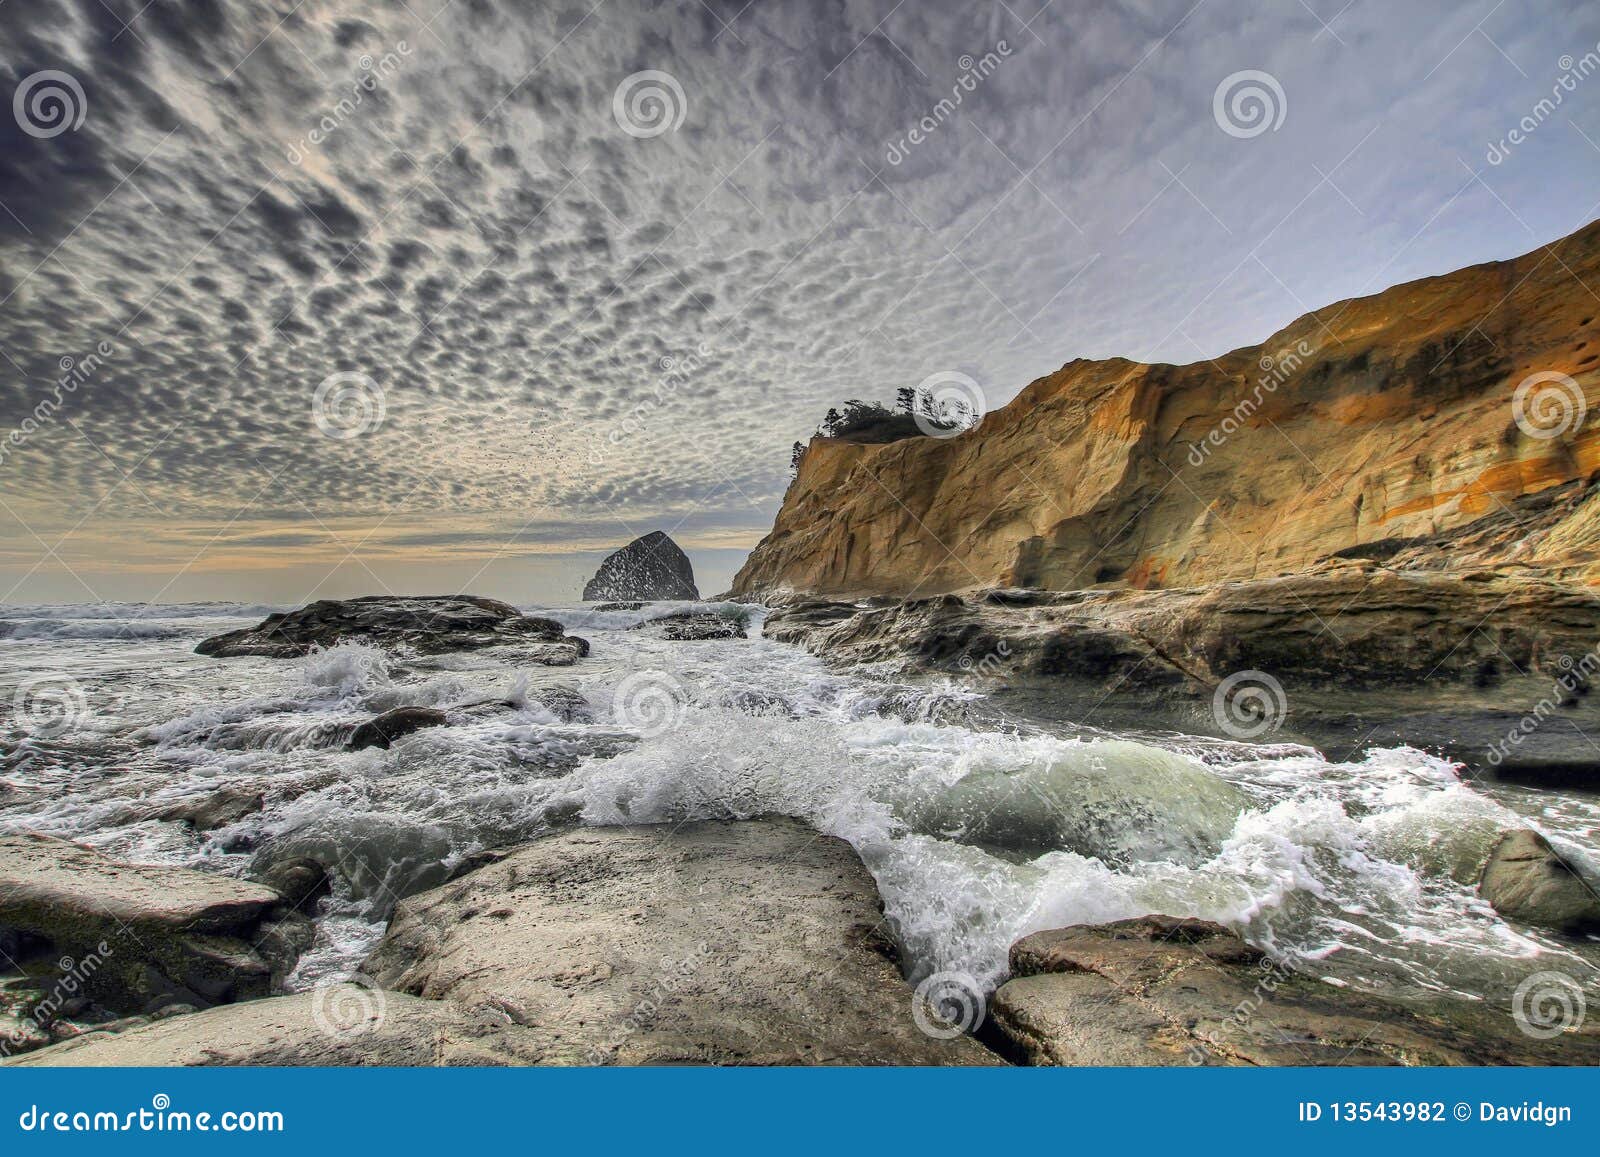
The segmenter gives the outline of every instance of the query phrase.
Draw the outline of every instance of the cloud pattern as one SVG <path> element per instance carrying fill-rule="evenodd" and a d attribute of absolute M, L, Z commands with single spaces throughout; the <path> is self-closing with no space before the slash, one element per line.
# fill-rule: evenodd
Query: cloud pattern
<path fill-rule="evenodd" d="M 0 120 L 0 579 L 9 596 L 98 597 L 119 568 L 146 573 L 140 592 L 300 597 L 328 567 L 358 568 L 356 584 L 408 583 L 408 562 L 540 554 L 581 560 L 648 529 L 670 529 L 726 571 L 769 524 L 787 480 L 788 446 L 844 397 L 879 398 L 942 370 L 969 374 L 994 405 L 1076 355 L 1190 361 L 1259 339 L 1307 309 L 1408 278 L 1526 250 L 1592 218 L 1600 159 L 1600 76 L 1501 164 L 1484 154 L 1549 90 L 1561 58 L 1600 44 L 1600 12 L 1583 3 L 1356 5 L 1338 3 L 896 4 L 891 0 L 612 0 L 529 6 L 509 0 L 427 0 L 390 4 L 300 0 L 13 0 L 0 8 L 0 81 L 7 96 L 47 69 L 82 86 L 83 124 L 48 136 L 31 131 L 21 111 Z M 1249 68 L 1277 78 L 1287 103 L 1281 128 L 1245 140 L 1218 129 L 1212 98 L 1223 77 Z M 324 435 L 312 399 L 333 374 L 357 375 L 382 394 L 382 424 L 344 439 Z M 618 86 L 646 71 L 671 77 L 663 131 L 630 131 Z M 301 559 L 310 582 L 263 592 L 249 574 Z M 538 579 L 569 596 L 582 576 L 578 562 Z M 180 567 L 214 578 L 170 586 Z"/>

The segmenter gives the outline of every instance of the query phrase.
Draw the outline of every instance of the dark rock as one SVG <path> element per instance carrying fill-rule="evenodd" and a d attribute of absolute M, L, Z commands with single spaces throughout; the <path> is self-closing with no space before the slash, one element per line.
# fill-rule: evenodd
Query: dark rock
<path fill-rule="evenodd" d="M 1505 918 L 1573 934 L 1600 930 L 1600 897 L 1595 886 L 1559 855 L 1544 836 L 1530 829 L 1519 829 L 1506 833 L 1494 847 L 1479 882 L 1479 893 Z"/>
<path fill-rule="evenodd" d="M 309 857 L 290 857 L 271 863 L 262 874 L 260 882 L 280 894 L 285 904 L 293 909 L 304 912 L 311 911 L 322 897 L 328 895 L 332 889 L 332 879 L 325 865 Z"/>
<path fill-rule="evenodd" d="M 673 616 L 661 621 L 664 638 L 676 641 L 689 641 L 746 638 L 747 634 L 741 622 L 713 613 L 703 613 L 678 616 Z"/>
<path fill-rule="evenodd" d="M 608 602 L 599 604 L 592 608 L 595 612 L 613 612 L 638 611 L 644 607 L 644 602 L 628 601 L 626 602 Z"/>
<path fill-rule="evenodd" d="M 584 588 L 582 600 L 698 600 L 700 596 L 696 587 L 690 560 L 670 537 L 659 531 L 642 536 L 605 558 L 594 577 Z"/>
<path fill-rule="evenodd" d="M 158 813 L 155 818 L 169 821 L 186 823 L 198 832 L 206 832 L 228 826 L 262 810 L 264 803 L 264 793 L 236 786 L 223 788 L 207 795 L 179 802 Z"/>
<path fill-rule="evenodd" d="M 315 924 L 306 915 L 286 908 L 260 925 L 253 947 L 272 969 L 275 976 L 282 977 L 292 972 L 299 959 L 315 942 Z"/>
<path fill-rule="evenodd" d="M 566 661 L 588 654 L 586 641 L 567 636 L 561 624 L 551 619 L 524 615 L 508 604 L 475 596 L 369 596 L 347 600 L 322 600 L 295 611 L 271 614 L 257 626 L 210 637 L 195 647 L 198 654 L 213 656 L 260 655 L 270 657 L 295 657 L 351 639 L 387 646 L 404 645 L 427 654 L 513 644 L 542 643 L 567 645 L 554 650 L 577 652 Z"/>
<path fill-rule="evenodd" d="M 417 706 L 405 706 L 388 711 L 358 726 L 352 734 L 347 746 L 349 750 L 361 750 L 371 747 L 388 749 L 393 741 L 423 728 L 442 725 L 447 722 L 447 715 L 439 709 Z"/>
<path fill-rule="evenodd" d="M 1370 746 L 1406 745 L 1437 751 L 1493 776 L 1549 785 L 1600 786 L 1600 755 L 1586 737 L 1600 730 L 1600 696 L 1587 693 L 1593 640 L 1600 636 L 1600 603 L 1591 592 L 1541 578 L 1502 573 L 1461 576 L 1433 571 L 1394 572 L 1345 560 L 1305 574 L 1187 589 L 1050 592 L 1036 601 L 1009 591 L 969 597 L 948 595 L 878 604 L 824 600 L 793 602 L 768 614 L 765 637 L 798 644 L 838 664 L 894 662 L 915 672 L 958 674 L 986 680 L 997 704 L 1030 716 L 1107 728 L 1161 728 L 1240 739 L 1309 743 L 1339 762 Z M 1235 675 L 1262 696 L 1215 699 Z M 1264 703 L 1268 714 L 1254 716 L 1246 709 Z"/>
<path fill-rule="evenodd" d="M 1413 1007 L 1327 984 L 1255 949 L 1223 927 L 1204 921 L 1152 916 L 1097 926 L 1080 926 L 1037 933 L 1018 941 L 1011 950 L 1012 978 L 997 991 L 989 1011 L 1000 1033 L 1029 1063 L 1049 1065 L 1419 1065 L 1594 1064 L 1600 1061 L 1600 1029 L 1580 1027 L 1555 1039 L 1536 1039 L 1520 1032 L 1508 1006 L 1442 998 Z"/>
<path fill-rule="evenodd" d="M 526 702 L 544 707 L 564 723 L 587 722 L 593 720 L 593 711 L 584 695 L 576 688 L 564 684 L 531 689 L 527 692 Z"/>
<path fill-rule="evenodd" d="M 31 834 L 0 836 L 0 926 L 48 941 L 54 954 L 74 960 L 80 991 L 112 1010 L 138 1010 L 163 997 L 202 1005 L 265 996 L 275 980 L 273 966 L 254 949 L 263 927 L 283 904 L 283 897 L 266 886 L 190 869 L 123 864 L 69 841 Z"/>

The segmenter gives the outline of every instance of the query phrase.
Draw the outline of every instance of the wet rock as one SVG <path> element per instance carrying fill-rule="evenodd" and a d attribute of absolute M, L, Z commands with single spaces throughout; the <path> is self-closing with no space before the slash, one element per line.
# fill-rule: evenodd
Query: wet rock
<path fill-rule="evenodd" d="M 155 818 L 169 821 L 186 823 L 197 832 L 207 832 L 236 823 L 248 816 L 262 810 L 264 803 L 264 792 L 245 787 L 231 786 L 203 796 L 184 800 L 157 813 Z"/>
<path fill-rule="evenodd" d="M 316 938 L 316 930 L 313 921 L 301 912 L 291 910 L 278 913 L 273 918 L 260 923 L 252 948 L 271 968 L 275 977 L 282 978 L 292 972 L 300 957 L 310 949 Z"/>
<path fill-rule="evenodd" d="M 584 587 L 583 600 L 587 602 L 601 600 L 700 600 L 690 560 L 671 538 L 662 532 L 653 532 L 636 539 L 603 560 L 595 576 Z"/>
<path fill-rule="evenodd" d="M 1012 977 L 996 993 L 989 1012 L 998 1030 L 1028 1063 L 1047 1065 L 1428 1065 L 1593 1064 L 1600 1060 L 1600 1029 L 1585 1029 L 1540 1041 L 1519 1031 L 1508 1008 L 1443 999 L 1413 1008 L 1324 983 L 1256 950 L 1223 927 L 1206 921 L 1151 916 L 1096 926 L 1078 926 L 1037 933 L 1018 941 L 1011 950 Z"/>
<path fill-rule="evenodd" d="M 525 702 L 543 707 L 564 723 L 587 722 L 593 720 L 593 711 L 586 698 L 577 688 L 564 685 L 555 685 L 531 689 L 527 693 Z"/>
<path fill-rule="evenodd" d="M 1493 848 L 1478 885 L 1480 893 L 1503 917 L 1575 935 L 1600 930 L 1600 889 L 1560 856 L 1544 837 L 1531 829 L 1519 829 L 1506 833 Z"/>
<path fill-rule="evenodd" d="M 1600 603 L 1589 591 L 1535 577 L 1506 574 L 1466 577 L 1430 571 L 1391 572 L 1344 560 L 1314 573 L 1180 590 L 1111 590 L 1050 592 L 1039 600 L 949 595 L 877 605 L 830 600 L 793 602 L 766 617 L 765 637 L 798 644 L 837 663 L 894 662 L 911 671 L 962 675 L 982 682 L 1021 713 L 1114 729 L 1156 727 L 1265 742 L 1298 740 L 1319 747 L 1335 760 L 1357 756 L 1364 747 L 1406 744 L 1444 754 L 1501 777 L 1600 785 L 1600 757 L 1585 736 L 1600 728 L 1600 695 L 1589 694 L 1586 672 L 1596 670 L 1592 641 L 1600 635 Z"/>
<path fill-rule="evenodd" d="M 405 706 L 388 711 L 358 726 L 352 734 L 347 746 L 349 750 L 361 750 L 371 747 L 388 749 L 393 741 L 423 728 L 445 724 L 448 718 L 443 711 L 433 708 L 417 706 Z"/>
<path fill-rule="evenodd" d="M 608 602 L 599 604 L 592 608 L 595 612 L 628 612 L 641 610 L 646 603 L 635 601 L 624 601 L 622 602 Z"/>
<path fill-rule="evenodd" d="M 114 1010 L 138 1010 L 158 1000 L 175 999 L 203 1005 L 264 996 L 271 990 L 275 968 L 253 948 L 266 922 L 276 918 L 283 897 L 264 886 L 196 870 L 119 863 L 89 848 L 38 834 L 0 836 L 0 927 L 46 942 L 75 990 Z"/>
<path fill-rule="evenodd" d="M 452 1005 L 346 983 L 320 987 L 314 991 L 229 1005 L 117 1031 L 92 1031 L 0 1064 L 22 1067 L 42 1066 L 381 1065 L 397 1066 L 534 1064 L 546 1059 L 537 1035 L 509 1024 L 503 1016 L 474 1019 Z"/>
<path fill-rule="evenodd" d="M 295 611 L 271 614 L 257 626 L 210 637 L 195 647 L 198 654 L 214 656 L 298 657 L 349 639 L 387 646 L 402 645 L 430 654 L 512 644 L 563 644 L 546 648 L 529 648 L 532 662 L 546 652 L 555 660 L 569 662 L 588 654 L 587 641 L 567 636 L 561 624 L 551 619 L 524 615 L 507 603 L 475 596 L 369 596 L 347 600 L 322 600 Z"/>
<path fill-rule="evenodd" d="M 326 867 L 316 860 L 306 857 L 289 857 L 272 863 L 266 867 L 259 881 L 282 896 L 285 904 L 298 911 L 307 912 L 312 911 L 319 900 L 331 892 L 332 881 Z"/>
<path fill-rule="evenodd" d="M 746 638 L 747 634 L 743 624 L 733 619 L 713 613 L 672 616 L 660 621 L 665 639 L 677 641 L 689 641 Z"/>
<path fill-rule="evenodd" d="M 944 1042 L 924 1035 L 912 1020 L 912 992 L 896 968 L 875 884 L 849 845 L 789 819 L 575 830 L 532 843 L 439 889 L 404 900 L 365 970 L 386 987 L 447 1003 L 474 1016 L 497 1014 L 543 1035 L 550 1058 L 572 1063 L 857 1064 L 988 1064 L 995 1058 L 967 1037 Z"/>

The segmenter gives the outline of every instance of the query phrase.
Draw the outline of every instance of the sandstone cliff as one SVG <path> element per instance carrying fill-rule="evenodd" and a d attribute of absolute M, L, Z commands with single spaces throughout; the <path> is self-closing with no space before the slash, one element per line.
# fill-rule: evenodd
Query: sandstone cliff
<path fill-rule="evenodd" d="M 1544 578 L 1600 583 L 1600 504 L 1588 500 L 1588 482 L 1600 464 L 1600 435 L 1583 413 L 1600 393 L 1600 275 L 1600 221 L 1514 260 L 1477 266 L 1318 309 L 1257 346 L 1185 366 L 1078 360 L 1033 383 L 972 431 L 947 439 L 921 437 L 877 445 L 814 438 L 773 527 L 735 578 L 734 592 L 923 595 L 986 588 L 1184 587 L 1298 572 L 1339 552 L 1378 558 L 1409 551 L 1408 566 L 1530 567 Z"/>

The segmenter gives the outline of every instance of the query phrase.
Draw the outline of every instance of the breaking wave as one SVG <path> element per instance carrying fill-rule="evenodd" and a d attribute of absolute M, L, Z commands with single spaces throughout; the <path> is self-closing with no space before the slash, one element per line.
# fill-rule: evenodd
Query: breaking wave
<path fill-rule="evenodd" d="M 66 738 L 20 742 L 4 773 L 14 790 L 0 799 L 0 827 L 30 827 L 90 841 L 117 855 L 255 874 L 279 858 L 308 856 L 329 865 L 337 881 L 297 984 L 356 965 L 401 897 L 449 879 L 485 852 L 573 823 L 614 824 L 792 814 L 853 845 L 874 875 L 914 976 L 959 969 L 991 985 L 1004 977 L 1008 945 L 1031 930 L 1156 913 L 1214 919 L 1322 975 L 1375 988 L 1477 995 L 1514 982 L 1528 956 L 1560 957 L 1577 975 L 1595 972 L 1574 950 L 1503 922 L 1475 893 L 1475 873 L 1499 833 L 1532 823 L 1581 861 L 1600 826 L 1600 808 L 1590 798 L 1465 784 L 1452 764 L 1408 748 L 1378 749 L 1347 763 L 1330 763 L 1306 747 L 1107 735 L 1005 719 L 981 696 L 956 682 L 901 682 L 872 671 L 833 673 L 803 651 L 759 638 L 759 611 L 748 640 L 673 642 L 651 623 L 681 607 L 655 603 L 636 610 L 544 609 L 593 642 L 593 655 L 572 669 L 526 668 L 493 652 L 403 657 L 351 642 L 293 660 L 200 658 L 185 641 L 110 668 L 92 639 L 52 635 L 51 665 L 81 679 L 91 723 Z M 200 799 L 227 787 L 261 794 L 261 806 L 210 832 L 159 817 L 172 801 Z M 437 708 L 444 720 L 380 748 L 348 749 L 356 726 L 402 705 Z M 206 607 L 205 630 L 245 625 L 255 610 Z M 647 719 L 629 705 L 643 676 L 663 709 Z M 30 665 L 8 652 L 4 672 L 13 683 Z"/>

